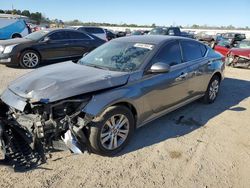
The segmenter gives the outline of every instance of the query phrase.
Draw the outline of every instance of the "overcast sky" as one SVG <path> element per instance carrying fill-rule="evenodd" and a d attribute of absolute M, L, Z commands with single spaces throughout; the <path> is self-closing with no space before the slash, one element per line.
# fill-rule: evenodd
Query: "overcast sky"
<path fill-rule="evenodd" d="M 202 25 L 206 24 L 211 26 L 232 25 L 239 27 L 243 27 L 247 26 L 250 27 L 250 0 L 185 0 L 179 1 L 181 0 L 0 0 L 0 9 L 11 9 L 13 4 L 13 8 L 22 10 L 27 9 L 34 12 L 41 12 L 51 19 L 57 18 L 66 21 L 76 19 L 78 19 L 84 22 L 95 22 L 124 23 L 146 24 L 150 26 L 153 22 L 157 25 L 190 25 L 197 24 Z"/>

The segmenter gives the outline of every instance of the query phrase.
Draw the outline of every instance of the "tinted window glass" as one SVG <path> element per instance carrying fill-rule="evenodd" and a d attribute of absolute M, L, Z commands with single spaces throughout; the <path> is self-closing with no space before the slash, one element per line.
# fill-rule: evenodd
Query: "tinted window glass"
<path fill-rule="evenodd" d="M 90 37 L 83 33 L 77 32 L 69 32 L 70 38 L 73 39 L 90 39 Z"/>
<path fill-rule="evenodd" d="M 205 45 L 201 44 L 200 45 L 202 57 L 204 57 L 207 51 L 207 49 Z"/>
<path fill-rule="evenodd" d="M 94 28 L 88 27 L 90 28 L 84 28 L 85 31 L 89 33 L 96 34 L 103 34 L 104 32 L 104 30 L 100 28 Z"/>
<path fill-rule="evenodd" d="M 69 39 L 69 37 L 65 31 L 60 31 L 62 32 L 56 32 L 50 35 L 49 38 L 52 40 L 64 40 Z"/>
<path fill-rule="evenodd" d="M 190 61 L 198 59 L 202 57 L 202 55 L 199 43 L 190 41 L 181 41 L 181 44 L 183 53 L 184 61 Z"/>
<path fill-rule="evenodd" d="M 182 58 L 179 43 L 177 41 L 166 45 L 156 56 L 153 61 L 153 63 L 161 62 L 169 64 L 171 66 L 178 64 L 182 62 Z"/>

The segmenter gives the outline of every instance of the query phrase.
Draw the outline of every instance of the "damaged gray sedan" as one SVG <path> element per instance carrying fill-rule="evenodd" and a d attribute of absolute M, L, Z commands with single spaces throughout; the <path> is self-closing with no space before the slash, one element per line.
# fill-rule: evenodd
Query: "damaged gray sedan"
<path fill-rule="evenodd" d="M 54 143 L 59 140 L 63 140 L 68 148 L 75 153 L 81 153 L 87 151 L 109 156 L 114 155 L 127 145 L 135 129 L 165 114 L 200 98 L 207 103 L 214 102 L 218 94 L 220 83 L 223 78 L 224 64 L 221 56 L 208 47 L 194 40 L 180 37 L 156 36 L 138 36 L 119 38 L 103 45 L 85 56 L 76 64 L 66 62 L 41 68 L 25 75 L 10 84 L 1 96 L 0 105 L 0 127 L 1 147 L 7 160 L 16 168 L 28 168 L 39 162 L 44 162 L 48 153 L 54 148 Z"/>

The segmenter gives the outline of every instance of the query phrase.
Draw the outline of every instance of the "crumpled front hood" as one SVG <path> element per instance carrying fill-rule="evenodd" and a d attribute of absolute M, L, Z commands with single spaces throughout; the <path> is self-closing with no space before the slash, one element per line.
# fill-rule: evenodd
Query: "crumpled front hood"
<path fill-rule="evenodd" d="M 244 56 L 249 58 L 250 56 L 250 49 L 236 48 L 232 48 L 230 51 L 230 53 L 233 53 L 235 55 Z"/>
<path fill-rule="evenodd" d="M 19 96 L 24 98 L 29 99 L 33 102 L 39 101 L 42 99 L 47 99 L 51 102 L 71 97 L 78 95 L 109 88 L 126 84 L 129 77 L 129 73 L 123 72 L 117 72 L 99 69 L 82 65 L 76 64 L 69 62 L 52 65 L 38 69 L 27 74 L 19 78 L 13 82 L 9 85 L 9 89 L 14 93 Z"/>

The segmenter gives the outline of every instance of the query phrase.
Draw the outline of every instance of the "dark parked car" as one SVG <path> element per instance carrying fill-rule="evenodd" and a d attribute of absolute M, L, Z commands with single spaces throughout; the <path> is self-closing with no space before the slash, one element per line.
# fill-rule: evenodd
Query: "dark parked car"
<path fill-rule="evenodd" d="M 153 29 L 149 32 L 149 35 L 165 35 L 176 36 L 180 36 L 184 37 L 193 38 L 193 35 L 190 34 L 186 32 L 181 32 L 180 28 L 178 27 L 157 27 Z"/>
<path fill-rule="evenodd" d="M 117 33 L 116 31 L 116 36 L 117 38 L 126 36 L 128 34 L 126 32 L 122 31 L 118 31 Z"/>
<path fill-rule="evenodd" d="M 145 36 L 134 36 L 115 39 L 99 47 L 82 58 L 77 64 L 69 63 L 63 63 L 38 69 L 12 82 L 1 96 L 0 105 L 0 139 L 5 148 L 5 156 L 15 163 L 20 161 L 22 165 L 26 165 L 25 160 L 30 159 L 26 155 L 39 156 L 43 159 L 44 148 L 51 148 L 52 141 L 62 138 L 72 152 L 81 153 L 87 148 L 92 152 L 110 156 L 114 155 L 127 145 L 132 136 L 135 129 L 193 101 L 202 98 L 205 103 L 213 103 L 218 95 L 220 84 L 223 79 L 224 64 L 220 55 L 210 48 L 199 42 L 188 38 L 163 36 L 143 35 Z M 13 148 L 17 151 L 21 152 L 25 149 L 23 156 L 12 152 Z M 27 124 L 23 123 L 26 119 L 29 120 Z"/>
<path fill-rule="evenodd" d="M 72 26 L 68 28 L 73 29 L 74 29 L 90 34 L 94 35 L 94 36 L 98 37 L 103 40 L 108 41 L 106 34 L 106 33 L 105 29 L 101 28 L 102 27 L 88 26 Z"/>
<path fill-rule="evenodd" d="M 0 62 L 2 63 L 19 65 L 25 68 L 34 68 L 46 61 L 51 61 L 56 62 L 66 60 L 77 60 L 81 58 L 86 52 L 89 52 L 99 46 L 105 42 L 97 37 L 79 31 L 67 29 L 57 29 L 53 30 L 44 30 L 35 32 L 30 34 L 23 38 L 17 39 L 11 39 L 0 42 Z"/>
<path fill-rule="evenodd" d="M 132 31 L 130 35 L 144 35 L 144 32 L 141 30 L 136 30 Z"/>
<path fill-rule="evenodd" d="M 246 39 L 246 35 L 242 33 L 234 33 L 230 32 L 232 33 L 224 33 L 220 35 L 224 38 L 232 39 L 234 41 L 241 41 L 245 39 Z"/>
<path fill-rule="evenodd" d="M 106 29 L 105 29 L 106 33 L 106 37 L 108 40 L 109 41 L 118 37 L 116 35 L 113 31 Z"/>

